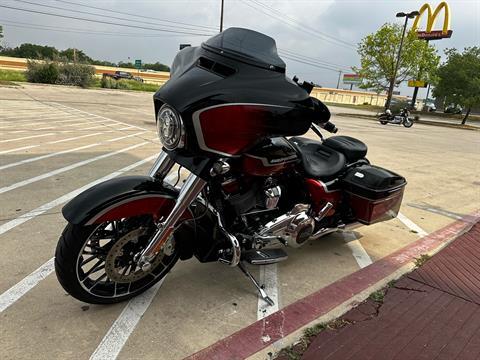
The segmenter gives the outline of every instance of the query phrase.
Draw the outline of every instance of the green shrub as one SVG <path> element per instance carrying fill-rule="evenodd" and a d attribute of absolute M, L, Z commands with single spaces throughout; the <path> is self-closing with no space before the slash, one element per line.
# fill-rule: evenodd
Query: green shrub
<path fill-rule="evenodd" d="M 101 88 L 115 89 L 132 90 L 143 91 L 147 91 L 154 92 L 158 90 L 159 86 L 154 84 L 148 84 L 140 82 L 133 80 L 127 80 L 123 79 L 119 80 L 116 80 L 110 77 L 103 77 L 100 84 Z"/>
<path fill-rule="evenodd" d="M 57 82 L 59 75 L 59 67 L 57 63 L 51 62 L 37 62 L 29 60 L 28 62 L 26 74 L 27 79 L 29 82 L 38 83 L 54 84 Z"/>
<path fill-rule="evenodd" d="M 93 66 L 82 64 L 74 64 L 64 63 L 60 65 L 60 70 L 59 75 L 57 79 L 57 84 L 66 85 L 72 85 L 79 86 L 84 88 L 88 87 L 93 84 L 94 80 L 95 70 Z"/>
<path fill-rule="evenodd" d="M 28 81 L 35 83 L 55 84 L 66 85 L 72 85 L 76 86 L 87 87 L 94 83 L 94 79 L 95 69 L 91 66 L 83 64 L 74 64 L 48 61 L 42 62 L 37 62 L 29 60 L 26 75 Z"/>

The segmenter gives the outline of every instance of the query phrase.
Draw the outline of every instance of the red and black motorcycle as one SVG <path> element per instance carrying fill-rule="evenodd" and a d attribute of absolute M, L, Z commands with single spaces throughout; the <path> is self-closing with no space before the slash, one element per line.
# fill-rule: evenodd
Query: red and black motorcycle
<path fill-rule="evenodd" d="M 113 179 L 95 186 L 76 197 L 62 209 L 68 223 L 57 245 L 55 263 L 57 277 L 66 291 L 78 299 L 90 303 L 114 303 L 134 297 L 164 278 L 177 261 L 195 257 L 201 262 L 218 261 L 228 266 L 240 268 L 252 281 L 265 301 L 272 304 L 271 300 L 243 264 L 265 265 L 285 260 L 287 256 L 282 246 L 300 247 L 308 241 L 359 223 L 367 225 L 396 217 L 406 182 L 404 178 L 390 171 L 371 165 L 366 157 L 368 147 L 359 140 L 345 136 L 322 137 L 321 130 L 335 133 L 338 129 L 329 121 L 330 113 L 324 104 L 309 95 L 313 85 L 286 78 L 284 63 L 277 54 L 275 41 L 270 37 L 247 29 L 231 28 L 207 40 L 199 47 L 188 47 L 178 53 L 172 66 L 170 79 L 154 96 L 157 129 L 163 148 L 148 176 L 129 176 Z M 186 168 L 190 173 L 180 187 L 166 180 L 175 165 Z M 319 141 L 302 137 L 310 128 L 319 136 Z"/>

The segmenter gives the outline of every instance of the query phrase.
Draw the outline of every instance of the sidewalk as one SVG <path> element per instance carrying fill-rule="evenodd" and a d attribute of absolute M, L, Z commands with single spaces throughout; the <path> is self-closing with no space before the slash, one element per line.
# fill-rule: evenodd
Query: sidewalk
<path fill-rule="evenodd" d="M 312 341 L 301 358 L 305 360 L 330 359 L 402 359 L 480 359 L 480 223 L 476 223 L 470 231 L 460 237 L 413 272 L 404 276 L 382 294 L 373 297 L 345 314 L 331 326 L 319 333 Z"/>

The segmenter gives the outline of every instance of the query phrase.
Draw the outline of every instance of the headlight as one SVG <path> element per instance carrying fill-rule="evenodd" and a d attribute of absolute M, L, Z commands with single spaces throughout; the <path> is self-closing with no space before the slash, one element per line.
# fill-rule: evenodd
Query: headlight
<path fill-rule="evenodd" d="M 171 150 L 178 148 L 182 148 L 184 145 L 185 131 L 183 122 L 180 116 L 174 109 L 167 105 L 163 105 L 160 109 L 158 113 L 157 120 L 157 131 L 161 142 L 166 149 Z"/>

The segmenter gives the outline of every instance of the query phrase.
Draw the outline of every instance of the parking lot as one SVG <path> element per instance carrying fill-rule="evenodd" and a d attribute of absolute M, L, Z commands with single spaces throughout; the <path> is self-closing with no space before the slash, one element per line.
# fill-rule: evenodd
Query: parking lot
<path fill-rule="evenodd" d="M 247 279 L 236 269 L 228 268 L 219 263 L 200 264 L 194 259 L 178 263 L 162 284 L 127 304 L 99 306 L 82 303 L 67 295 L 53 273 L 53 255 L 57 240 L 65 224 L 60 212 L 63 205 L 77 194 L 98 182 L 124 174 L 146 174 L 160 150 L 155 128 L 151 93 L 87 90 L 59 86 L 23 85 L 19 87 L 0 87 L 0 324 L 0 358 L 5 359 L 113 358 L 118 354 L 118 359 L 182 359 L 232 334 L 274 311 L 282 308 L 364 267 L 478 209 L 480 202 L 480 132 L 416 124 L 410 129 L 394 125 L 383 126 L 374 121 L 334 116 L 346 110 L 332 106 L 333 120 L 341 134 L 359 138 L 369 146 L 368 158 L 372 163 L 395 171 L 406 177 L 408 184 L 399 218 L 350 232 L 332 234 L 298 249 L 290 249 L 288 261 L 260 269 L 250 267 L 276 301 L 276 308 L 266 308 Z"/>

